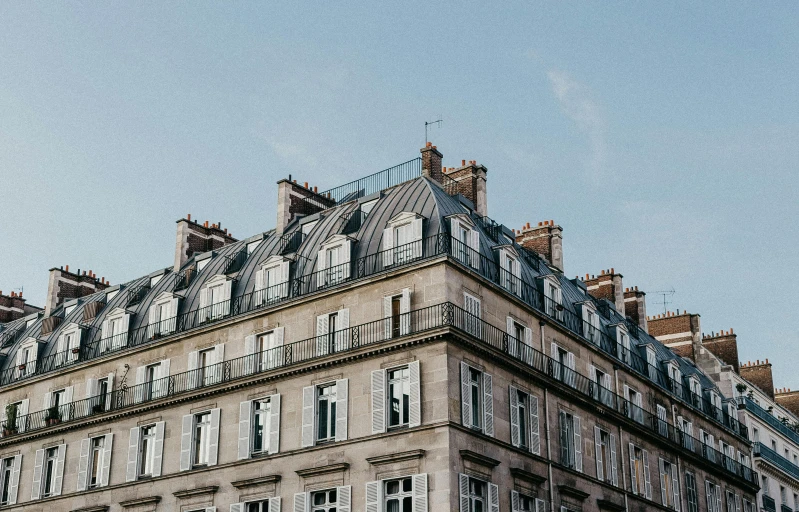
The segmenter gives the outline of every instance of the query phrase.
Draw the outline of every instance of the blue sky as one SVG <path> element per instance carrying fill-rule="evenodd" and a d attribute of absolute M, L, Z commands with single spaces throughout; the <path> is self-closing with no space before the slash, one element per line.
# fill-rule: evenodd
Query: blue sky
<path fill-rule="evenodd" d="M 172 264 L 176 219 L 187 215 L 220 223 L 242 238 L 275 226 L 277 180 L 289 175 L 325 189 L 413 158 L 424 143 L 424 122 L 443 116 L 443 127 L 430 130 L 449 167 L 473 159 L 489 167 L 489 216 L 511 227 L 552 218 L 564 227 L 565 272 L 571 277 L 615 266 L 628 284 L 649 291 L 676 288 L 670 307 L 701 313 L 703 330 L 736 329 L 741 359 L 768 358 L 775 362 L 775 385 L 799 387 L 799 376 L 792 373 L 799 337 L 793 298 L 798 282 L 799 95 L 795 84 L 799 75 L 799 6 L 789 2 L 755 3 L 504 3 L 502 10 L 482 1 L 437 6 L 424 2 L 377 6 L 373 3 L 193 2 L 0 3 L 0 243 L 0 288 L 6 293 L 23 285 L 30 303 L 43 304 L 49 267 L 89 268 L 116 284 Z M 663 309 L 649 293 L 649 313 Z"/>

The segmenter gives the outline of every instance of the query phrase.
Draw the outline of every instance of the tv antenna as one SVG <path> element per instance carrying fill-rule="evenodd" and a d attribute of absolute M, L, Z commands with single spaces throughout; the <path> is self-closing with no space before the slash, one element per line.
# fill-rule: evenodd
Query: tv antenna
<path fill-rule="evenodd" d="M 443 119 L 441 119 L 442 115 L 438 115 L 439 119 L 435 121 L 430 122 L 426 121 L 425 124 L 425 145 L 427 144 L 428 140 L 428 126 L 435 125 L 439 127 L 441 126 L 441 123 L 443 123 Z"/>
<path fill-rule="evenodd" d="M 662 302 L 655 302 L 655 304 L 663 304 L 664 315 L 667 314 L 667 310 L 668 310 L 667 306 L 673 302 L 672 300 L 667 300 L 672 298 L 676 291 L 673 287 L 668 290 L 663 290 L 652 292 L 662 296 Z"/>

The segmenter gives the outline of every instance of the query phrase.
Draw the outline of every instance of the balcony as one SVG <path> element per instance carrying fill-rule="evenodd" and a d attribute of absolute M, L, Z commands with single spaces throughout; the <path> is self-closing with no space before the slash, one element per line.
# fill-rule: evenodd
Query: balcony
<path fill-rule="evenodd" d="M 792 508 L 788 506 L 783 504 L 782 506 L 781 504 L 781 512 L 793 512 L 793 510 Z"/>
<path fill-rule="evenodd" d="M 788 475 L 795 480 L 799 480 L 799 466 L 797 466 L 770 448 L 766 447 L 761 443 L 757 442 L 753 444 L 753 453 L 754 457 L 759 457 L 770 464 Z"/>
<path fill-rule="evenodd" d="M 780 421 L 753 401 L 747 397 L 739 396 L 737 399 L 739 406 L 743 405 L 746 410 L 751 412 L 753 415 L 767 423 L 772 427 L 790 439 L 794 443 L 799 444 L 799 434 Z"/>
<path fill-rule="evenodd" d="M 764 510 L 768 512 L 776 512 L 776 507 L 775 500 L 767 495 L 762 495 L 762 505 Z"/>

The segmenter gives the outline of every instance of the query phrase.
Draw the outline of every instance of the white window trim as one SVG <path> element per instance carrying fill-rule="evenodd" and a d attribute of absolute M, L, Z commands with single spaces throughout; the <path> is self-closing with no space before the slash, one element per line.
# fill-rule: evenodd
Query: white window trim
<path fill-rule="evenodd" d="M 255 275 L 254 300 L 255 304 L 267 304 L 283 298 L 287 297 L 289 293 L 290 271 L 290 264 L 291 260 L 279 255 L 273 255 L 259 265 L 259 268 Z M 267 286 L 265 277 L 270 270 L 279 269 L 279 277 L 278 282 Z"/>

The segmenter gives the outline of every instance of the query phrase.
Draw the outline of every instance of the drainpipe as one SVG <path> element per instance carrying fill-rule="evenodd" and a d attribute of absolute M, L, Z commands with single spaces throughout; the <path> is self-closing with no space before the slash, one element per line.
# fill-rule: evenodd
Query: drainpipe
<path fill-rule="evenodd" d="M 550 497 L 550 512 L 555 512 L 554 505 L 554 490 L 552 464 L 551 447 L 550 425 L 548 420 L 550 415 L 548 414 L 549 408 L 548 398 L 549 396 L 548 389 L 544 386 L 544 397 L 545 429 L 547 453 L 548 465 L 548 478 Z M 541 330 L 543 334 L 543 322 L 541 322 Z"/>
<path fill-rule="evenodd" d="M 542 320 L 539 321 L 540 331 L 540 338 L 541 350 L 542 354 L 546 354 L 545 345 L 545 340 L 544 338 L 545 330 L 544 328 L 546 324 L 546 322 Z"/>
<path fill-rule="evenodd" d="M 625 509 L 629 511 L 628 497 L 626 491 L 627 487 L 625 462 L 624 451 L 624 444 L 623 437 L 624 431 L 621 422 L 618 427 L 619 437 L 619 456 L 620 468 L 622 475 L 622 486 L 625 492 L 623 492 Z M 614 363 L 614 378 L 616 386 L 616 396 L 618 396 L 619 385 L 618 372 L 618 368 Z"/>

